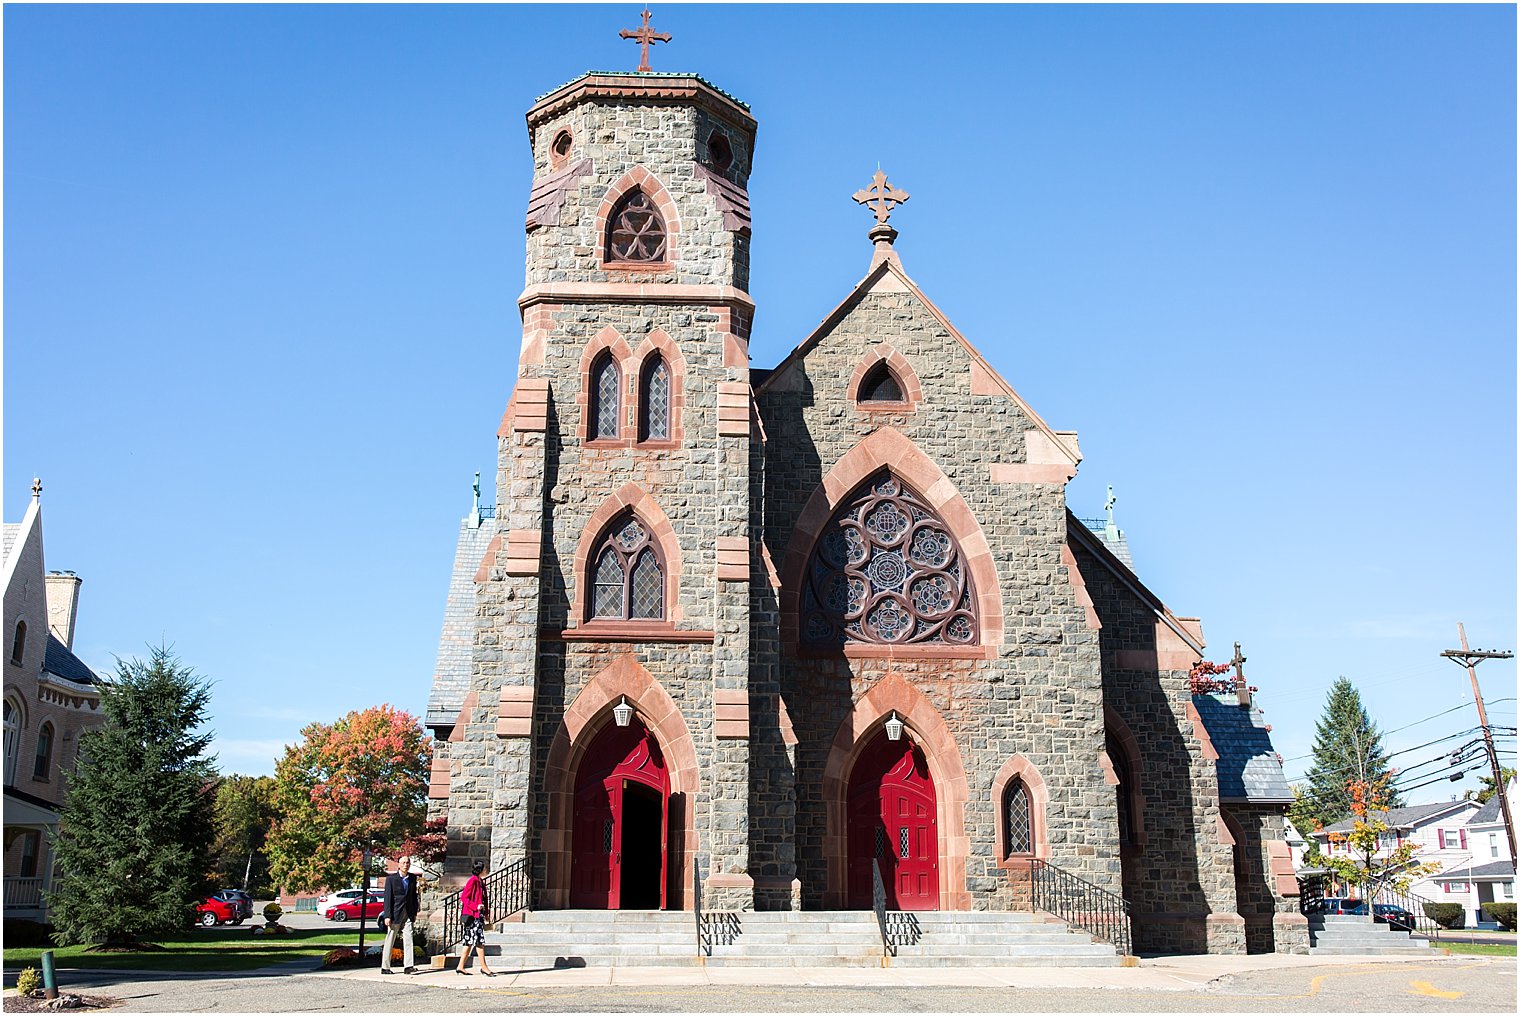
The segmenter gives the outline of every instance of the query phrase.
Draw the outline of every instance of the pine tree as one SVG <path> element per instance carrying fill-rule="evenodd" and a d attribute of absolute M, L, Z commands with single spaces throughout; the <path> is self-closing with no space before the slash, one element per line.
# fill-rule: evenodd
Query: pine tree
<path fill-rule="evenodd" d="M 1339 677 L 1330 689 L 1321 720 L 1317 723 L 1312 765 L 1307 773 L 1308 795 L 1312 817 L 1327 825 L 1341 821 L 1352 814 L 1352 797 L 1347 785 L 1355 780 L 1391 788 L 1393 772 L 1381 743 L 1381 734 L 1370 718 L 1353 684 L 1346 677 Z M 1395 790 L 1386 791 L 1387 808 L 1402 804 Z"/>
<path fill-rule="evenodd" d="M 148 660 L 119 661 L 117 672 L 103 687 L 102 705 L 107 721 L 81 736 L 79 759 L 66 794 L 55 851 L 64 878 L 47 899 L 56 936 L 65 941 L 130 947 L 189 927 L 193 905 L 208 888 L 215 769 L 205 753 L 213 734 L 197 732 L 205 720 L 210 688 L 165 647 L 152 649 Z"/>

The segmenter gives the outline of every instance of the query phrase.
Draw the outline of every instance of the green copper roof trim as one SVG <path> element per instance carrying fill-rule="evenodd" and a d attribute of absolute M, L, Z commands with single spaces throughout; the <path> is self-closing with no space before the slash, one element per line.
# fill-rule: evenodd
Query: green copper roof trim
<path fill-rule="evenodd" d="M 533 101 L 535 105 L 544 99 L 583 79 L 593 76 L 615 76 L 656 79 L 663 78 L 676 78 L 696 80 L 738 105 L 746 111 L 750 110 L 750 105 L 732 94 L 720 88 L 697 73 L 689 72 L 653 72 L 590 70 L 536 97 Z"/>

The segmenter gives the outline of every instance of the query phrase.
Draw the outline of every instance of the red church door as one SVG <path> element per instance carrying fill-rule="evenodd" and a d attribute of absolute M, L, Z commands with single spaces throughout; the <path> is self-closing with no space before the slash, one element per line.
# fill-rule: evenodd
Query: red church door
<path fill-rule="evenodd" d="M 606 726 L 595 735 L 577 770 L 572 837 L 571 907 L 594 909 L 662 909 L 665 904 L 665 866 L 669 787 L 668 774 L 655 737 L 636 719 L 627 727 Z"/>
<path fill-rule="evenodd" d="M 852 770 L 847 797 L 848 830 L 848 890 L 850 907 L 869 908 L 872 904 L 872 866 L 879 861 L 889 909 L 903 910 L 933 910 L 938 908 L 938 847 L 935 788 L 922 751 L 906 738 L 893 742 L 881 731 L 863 751 Z"/>

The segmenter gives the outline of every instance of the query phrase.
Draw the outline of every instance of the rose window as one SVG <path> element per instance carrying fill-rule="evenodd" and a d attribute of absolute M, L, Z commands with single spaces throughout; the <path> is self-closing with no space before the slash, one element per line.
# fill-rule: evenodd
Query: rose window
<path fill-rule="evenodd" d="M 943 644 L 970 645 L 977 640 L 974 597 L 969 574 L 954 537 L 923 501 L 888 471 L 883 471 L 843 502 L 824 530 L 812 553 L 802 600 L 802 638 L 809 643 Z"/>
<path fill-rule="evenodd" d="M 666 237 L 665 225 L 651 197 L 639 189 L 634 189 L 620 200 L 611 215 L 607 241 L 607 261 L 615 262 L 659 263 L 665 259 Z"/>

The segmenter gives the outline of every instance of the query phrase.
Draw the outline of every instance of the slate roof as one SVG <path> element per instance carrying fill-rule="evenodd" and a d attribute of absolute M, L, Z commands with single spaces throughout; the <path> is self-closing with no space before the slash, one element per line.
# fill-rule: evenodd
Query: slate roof
<path fill-rule="evenodd" d="M 1193 695 L 1193 702 L 1217 754 L 1216 768 L 1221 802 L 1245 802 L 1255 804 L 1292 803 L 1293 795 L 1285 777 L 1281 760 L 1270 739 L 1262 710 L 1254 706 L 1241 708 L 1234 693 Z"/>
<path fill-rule="evenodd" d="M 100 683 L 93 671 L 86 665 L 66 646 L 49 631 L 45 650 L 44 670 L 55 676 L 81 684 L 92 685 Z"/>
<path fill-rule="evenodd" d="M 490 542 L 497 532 L 495 522 L 489 519 L 473 529 L 468 518 L 461 520 L 432 685 L 424 721 L 427 726 L 452 726 L 470 689 L 473 670 L 473 653 L 476 625 L 476 593 L 475 576 Z"/>
<path fill-rule="evenodd" d="M 1469 802 L 1449 801 L 1391 809 L 1386 812 L 1374 813 L 1374 817 L 1381 818 L 1392 829 L 1407 829 L 1445 813 L 1459 810 Z M 1333 832 L 1350 832 L 1354 824 L 1354 819 L 1347 819 L 1325 827 L 1313 835 L 1320 836 Z"/>
<path fill-rule="evenodd" d="M 21 523 L 7 523 L 3 525 L 3 554 L 0 554 L 0 562 L 9 557 L 12 548 L 21 530 Z"/>
<path fill-rule="evenodd" d="M 1481 806 L 1479 810 L 1468 819 L 1468 825 L 1485 824 L 1496 824 L 1502 821 L 1499 795 L 1494 795 Z"/>

